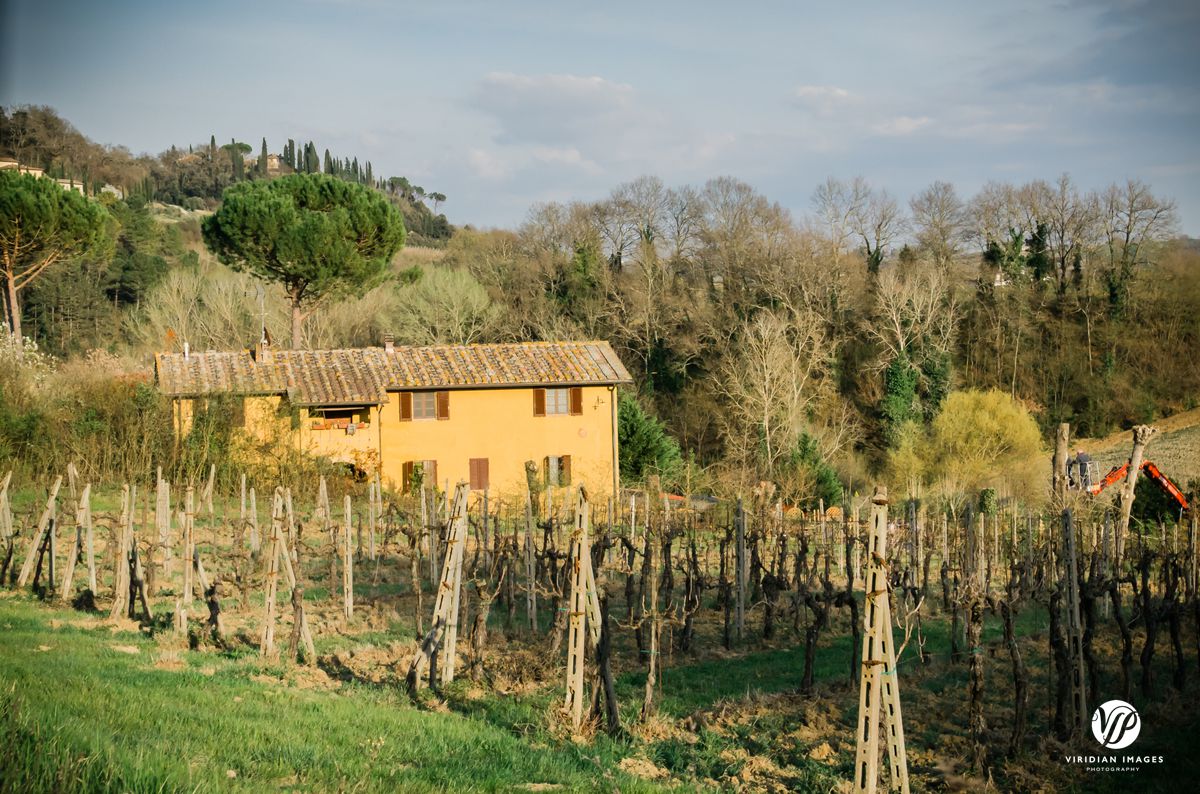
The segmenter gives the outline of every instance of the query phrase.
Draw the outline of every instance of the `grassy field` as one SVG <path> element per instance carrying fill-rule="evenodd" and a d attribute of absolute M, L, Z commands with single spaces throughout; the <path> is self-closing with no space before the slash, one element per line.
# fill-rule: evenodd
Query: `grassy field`
<path fill-rule="evenodd" d="M 636 720 L 645 673 L 625 667 L 616 685 L 627 733 L 615 739 L 599 733 L 580 743 L 568 739 L 556 714 L 562 691 L 551 659 L 551 678 L 521 688 L 498 666 L 494 688 L 463 680 L 413 703 L 394 683 L 408 651 L 388 653 L 407 626 L 322 638 L 320 668 L 266 662 L 245 647 L 225 652 L 185 650 L 169 631 L 156 635 L 5 592 L 0 612 L 0 791 L 518 791 L 522 790 L 623 791 L 685 790 L 842 791 L 852 766 L 856 689 L 846 682 L 851 642 L 840 617 L 819 646 L 816 697 L 798 695 L 803 659 L 794 636 L 768 648 L 753 644 L 742 653 L 712 652 L 669 662 L 663 676 L 659 716 L 642 725 Z M 949 665 L 947 624 L 932 606 L 925 627 L 930 664 L 921 666 L 911 645 L 900 665 L 913 791 L 969 789 L 965 719 L 966 665 Z M 1119 790 L 1121 778 L 1082 778 L 1061 763 L 1062 747 L 1048 737 L 1045 612 L 1032 606 L 1021 613 L 1018 626 L 1032 677 L 1030 750 L 1012 761 L 1000 760 L 999 790 Z M 1185 705 L 1195 697 L 1195 687 L 1139 704 L 1148 727 L 1138 752 L 1165 754 L 1172 766 L 1159 777 L 1138 776 L 1139 785 L 1164 789 L 1182 767 L 1196 773 L 1189 742 L 1200 721 Z M 983 644 L 987 660 L 986 708 L 993 741 L 1002 744 L 1011 712 L 1011 678 L 996 619 L 987 617 Z M 1112 691 L 1117 682 L 1113 650 L 1103 646 L 1102 689 Z M 373 667 L 382 676 L 338 675 L 340 661 Z M 1159 647 L 1160 689 L 1169 690 L 1169 652 Z M 508 647 L 518 667 L 528 649 Z"/>
<path fill-rule="evenodd" d="M 104 623 L 64 610 L 52 610 L 20 598 L 4 598 L 0 610 L 0 791 L 208 791 L 212 790 L 375 791 L 485 791 L 558 786 L 574 790 L 652 790 L 654 785 L 598 764 L 591 749 L 565 743 L 552 747 L 527 743 L 504 727 L 470 715 L 417 709 L 404 695 L 387 689 L 347 684 L 332 688 L 306 689 L 301 679 L 305 671 L 261 664 L 257 658 L 191 653 L 159 643 L 137 631 L 115 631 Z"/>
<path fill-rule="evenodd" d="M 355 618 L 345 621 L 337 588 L 329 588 L 328 538 L 309 527 L 300 545 L 300 572 L 319 659 L 313 668 L 263 660 L 256 652 L 262 605 L 258 572 L 252 575 L 244 604 L 235 586 L 239 555 L 231 553 L 232 527 L 219 519 L 237 512 L 226 499 L 215 530 L 199 519 L 196 536 L 207 570 L 227 582 L 222 601 L 231 636 L 229 647 L 191 650 L 169 629 L 169 616 L 180 588 L 178 567 L 150 593 L 158 633 L 33 601 L 29 596 L 0 590 L 0 791 L 383 791 L 658 790 L 843 791 L 852 771 L 857 689 L 847 678 L 854 664 L 847 610 L 834 611 L 817 647 L 814 696 L 800 695 L 804 637 L 781 615 L 775 639 L 761 640 L 762 606 L 750 610 L 747 643 L 728 651 L 721 646 L 721 614 L 709 590 L 689 654 L 671 650 L 672 627 L 664 630 L 658 716 L 639 722 L 645 671 L 629 626 L 618 626 L 614 636 L 614 669 L 625 734 L 616 738 L 597 733 L 575 742 L 566 735 L 561 714 L 563 653 L 548 654 L 545 630 L 553 612 L 546 598 L 539 612 L 543 632 L 530 636 L 520 608 L 509 625 L 499 606 L 492 611 L 482 680 L 468 680 L 464 637 L 460 679 L 437 695 L 426 691 L 414 703 L 399 686 L 416 645 L 413 592 L 403 539 L 393 539 L 377 564 L 361 560 L 355 567 Z M 1089 776 L 1061 762 L 1066 749 L 1051 737 L 1046 613 L 1040 605 L 1024 604 L 1016 623 L 1031 680 L 1029 739 L 1016 758 L 1003 757 L 1012 715 L 1012 679 L 997 617 L 987 614 L 981 651 L 986 657 L 985 708 L 996 789 L 1118 791 L 1129 779 Z M 968 790 L 983 785 L 970 771 L 966 719 L 967 665 L 949 663 L 950 631 L 935 588 L 923 612 L 928 665 L 918 664 L 915 638 L 900 664 L 913 791 Z M 1197 696 L 1194 629 L 1190 616 L 1184 621 L 1190 680 L 1183 691 L 1172 690 L 1170 640 L 1160 634 L 1155 666 L 1159 682 L 1155 697 L 1134 696 L 1148 726 L 1137 751 L 1163 754 L 1170 763 L 1136 777 L 1144 790 L 1166 790 L 1182 775 L 1200 774 L 1189 740 L 1200 727 L 1192 706 Z M 116 504 L 110 488 L 95 500 L 102 609 L 111 590 L 109 548 Z M 1097 640 L 1101 693 L 1119 692 L 1116 628 L 1102 617 Z M 22 528 L 33 523 L 45 496 L 28 487 L 14 499 Z M 281 591 L 277 642 L 286 643 L 291 614 Z M 1165 449 L 1175 449 L 1171 434 L 1198 429 L 1186 425 L 1164 429 Z M 625 616 L 618 583 L 611 606 L 615 622 Z M 426 583 L 423 619 L 427 622 L 433 599 Z M 1135 620 L 1135 659 L 1144 631 Z"/>

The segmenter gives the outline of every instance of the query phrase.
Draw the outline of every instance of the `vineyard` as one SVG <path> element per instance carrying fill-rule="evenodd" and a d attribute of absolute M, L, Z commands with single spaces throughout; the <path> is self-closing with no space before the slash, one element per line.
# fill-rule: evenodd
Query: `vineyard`
<path fill-rule="evenodd" d="M 1064 757 L 1097 752 L 1089 727 L 1094 706 L 1116 697 L 1137 705 L 1146 726 L 1137 754 L 1165 757 L 1173 773 L 1189 762 L 1179 737 L 1196 722 L 1186 711 L 1200 657 L 1195 515 L 1150 529 L 1129 524 L 1129 514 L 1055 481 L 1057 510 L 1032 512 L 989 491 L 959 509 L 853 494 L 843 504 L 806 511 L 783 505 L 770 485 L 727 499 L 662 493 L 655 480 L 606 504 L 592 504 L 583 488 L 534 488 L 515 496 L 455 489 L 393 495 L 372 481 L 335 495 L 322 478 L 303 494 L 244 476 L 238 489 L 222 495 L 208 479 L 92 488 L 71 467 L 44 490 L 5 478 L 0 489 L 1 580 L 11 588 L 1 604 L 6 742 L 0 757 L 6 789 L 47 788 L 64 779 L 124 790 L 240 785 L 323 790 L 361 779 L 368 788 L 527 788 L 719 787 L 755 790 L 849 790 L 856 775 L 856 701 L 868 676 L 876 597 L 892 607 L 883 636 L 895 637 L 894 661 L 880 670 L 904 703 L 906 775 L 913 790 L 956 788 L 1053 789 L 1095 785 Z M 302 751 L 270 726 L 283 718 L 304 727 L 315 749 Z M 372 733 L 348 758 L 336 759 L 339 736 L 358 737 Z M 208 734 L 210 717 L 244 738 L 243 746 Z M 870 552 L 871 518 L 887 538 L 886 555 Z M 509 761 L 463 760 L 481 746 Z M 898 784 L 896 767 L 880 763 L 882 783 Z M 866 590 L 871 571 L 881 571 L 888 584 Z"/>

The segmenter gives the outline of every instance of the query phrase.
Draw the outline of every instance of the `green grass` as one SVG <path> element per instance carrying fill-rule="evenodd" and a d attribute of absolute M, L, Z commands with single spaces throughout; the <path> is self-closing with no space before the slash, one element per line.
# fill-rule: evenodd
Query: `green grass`
<path fill-rule="evenodd" d="M 68 624 L 79 615 L 10 598 L 0 604 L 0 789 L 19 791 L 189 791 L 230 790 L 481 791 L 506 790 L 532 783 L 555 783 L 572 790 L 649 790 L 653 786 L 597 765 L 592 754 L 571 744 L 533 746 L 499 726 L 474 717 L 418 710 L 400 693 L 385 689 L 345 685 L 337 691 L 306 690 L 261 679 L 287 671 L 255 660 L 182 653 L 183 670 L 157 669 L 153 664 L 161 649 L 155 641 L 134 633 L 113 634 L 106 627 L 82 628 Z M 113 646 L 137 647 L 138 654 L 121 652 Z"/>

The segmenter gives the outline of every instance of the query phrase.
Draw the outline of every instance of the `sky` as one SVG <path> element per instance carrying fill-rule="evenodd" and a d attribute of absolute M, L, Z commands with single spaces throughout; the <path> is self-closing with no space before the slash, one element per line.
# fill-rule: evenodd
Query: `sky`
<path fill-rule="evenodd" d="M 672 187 L 729 175 L 743 180 L 800 216 L 810 211 L 813 189 L 828 177 L 860 177 L 904 200 L 936 180 L 950 181 L 967 197 L 991 180 L 1017 183 L 1067 173 L 1085 190 L 1136 177 L 1178 204 L 1181 232 L 1200 237 L 1200 3 L 1135 0 L 992 2 L 623 2 L 292 0 L 286 3 L 0 0 L 0 104 L 50 104 L 91 139 L 144 152 L 235 138 L 279 152 L 289 137 L 372 163 L 376 176 L 400 175 L 449 198 L 442 208 L 454 224 L 515 228 L 538 202 L 601 199 L 623 182 L 653 174 Z"/>

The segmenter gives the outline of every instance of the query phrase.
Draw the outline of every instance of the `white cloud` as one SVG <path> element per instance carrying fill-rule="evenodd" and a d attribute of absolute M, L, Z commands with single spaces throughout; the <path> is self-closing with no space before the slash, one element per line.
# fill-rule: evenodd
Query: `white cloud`
<path fill-rule="evenodd" d="M 493 72 L 486 75 L 477 86 L 472 99 L 473 106 L 493 117 L 500 126 L 500 140 L 506 143 L 530 143 L 554 146 L 568 146 L 576 144 L 579 138 L 595 130 L 610 130 L 628 122 L 634 94 L 633 87 L 596 76 L 584 77 L 567 74 L 525 75 L 502 72 Z"/>
<path fill-rule="evenodd" d="M 894 137 L 911 135 L 929 125 L 933 120 L 927 116 L 916 117 L 901 115 L 889 119 L 873 126 L 873 131 L 878 135 Z"/>
<path fill-rule="evenodd" d="M 841 87 L 828 85 L 801 85 L 793 89 L 792 95 L 796 106 L 820 116 L 829 116 L 845 106 L 852 103 L 856 98 L 846 89 Z"/>
<path fill-rule="evenodd" d="M 511 172 L 511 167 L 495 154 L 480 148 L 471 148 L 468 152 L 467 160 L 474 174 L 483 179 L 494 180 L 506 178 Z"/>
<path fill-rule="evenodd" d="M 575 147 L 558 147 L 536 146 L 532 152 L 532 158 L 538 162 L 546 164 L 568 166 L 578 168 L 589 174 L 599 174 L 604 171 L 596 162 L 587 158 Z"/>
<path fill-rule="evenodd" d="M 801 85 L 794 90 L 794 94 L 797 99 L 808 101 L 815 101 L 844 100 L 850 98 L 850 92 L 843 88 L 835 86 Z"/>

